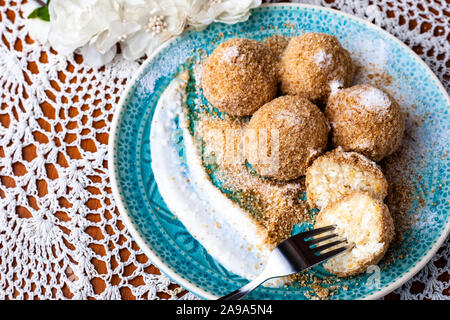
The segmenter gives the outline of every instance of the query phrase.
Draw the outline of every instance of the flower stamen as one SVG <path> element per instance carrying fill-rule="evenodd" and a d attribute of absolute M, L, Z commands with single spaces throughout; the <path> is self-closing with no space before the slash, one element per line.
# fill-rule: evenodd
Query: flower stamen
<path fill-rule="evenodd" d="M 152 33 L 152 35 L 154 35 L 158 34 L 163 31 L 168 27 L 168 25 L 163 16 L 159 15 L 161 16 L 154 16 L 150 17 L 147 25 L 146 32 Z"/>
<path fill-rule="evenodd" d="M 125 41 L 127 38 L 127 34 L 123 34 L 119 36 L 118 37 L 118 41 L 121 42 Z"/>

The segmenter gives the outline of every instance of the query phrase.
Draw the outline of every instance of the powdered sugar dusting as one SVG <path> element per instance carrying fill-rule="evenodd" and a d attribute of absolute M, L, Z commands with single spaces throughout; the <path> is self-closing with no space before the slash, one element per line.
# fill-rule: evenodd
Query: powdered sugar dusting
<path fill-rule="evenodd" d="M 223 54 L 221 60 L 227 62 L 227 63 L 231 63 L 233 58 L 239 56 L 239 48 L 236 46 L 229 46 L 224 49 Z"/>
<path fill-rule="evenodd" d="M 140 86 L 138 88 L 147 94 L 154 92 L 155 85 L 157 81 L 161 78 L 171 74 L 174 74 L 179 66 L 184 63 L 187 59 L 191 57 L 192 52 L 194 43 L 190 42 L 183 41 L 178 43 L 174 42 L 170 49 L 170 55 L 163 55 L 155 57 L 153 63 L 158 63 L 158 68 L 151 68 L 150 72 L 146 72 L 142 78 L 138 81 Z"/>
<path fill-rule="evenodd" d="M 310 159 L 319 155 L 322 153 L 322 150 L 310 148 L 308 148 L 309 159 Z"/>
<path fill-rule="evenodd" d="M 334 94 L 344 86 L 342 80 L 335 80 L 337 79 L 330 81 L 329 84 L 330 89 L 331 93 L 330 93 L 331 95 Z"/>
<path fill-rule="evenodd" d="M 391 103 L 389 96 L 381 90 L 374 87 L 366 87 L 354 92 L 357 96 L 357 100 L 361 105 L 374 111 L 382 111 L 387 110 Z"/>
<path fill-rule="evenodd" d="M 317 66 L 318 65 L 320 67 L 324 67 L 324 68 L 328 67 L 331 63 L 332 62 L 332 58 L 331 54 L 324 52 L 326 51 L 321 50 L 321 51 L 316 52 L 314 56 L 314 60 Z"/>
<path fill-rule="evenodd" d="M 389 45 L 385 43 L 385 41 L 381 39 L 371 40 L 366 39 L 359 36 L 352 39 L 356 48 L 358 48 L 358 54 L 354 55 L 354 58 L 358 58 L 357 59 L 362 66 L 368 63 L 374 64 L 380 68 L 384 68 L 387 63 L 388 59 Z"/>
<path fill-rule="evenodd" d="M 290 127 L 302 125 L 303 123 L 302 118 L 295 115 L 291 112 L 287 110 L 281 110 L 277 115 L 278 120 L 282 120 L 286 126 L 287 125 L 290 126 Z"/>
<path fill-rule="evenodd" d="M 196 62 L 193 67 L 193 72 L 195 81 L 198 87 L 201 87 L 202 85 L 202 77 L 203 63 L 201 62 Z"/>
<path fill-rule="evenodd" d="M 366 150 L 371 148 L 372 146 L 373 148 L 373 143 L 371 140 L 367 139 L 360 139 L 356 144 L 356 142 L 351 144 L 351 147 L 358 150 Z"/>
<path fill-rule="evenodd" d="M 379 169 L 378 165 L 374 162 L 363 155 L 357 152 L 351 152 L 353 151 L 347 152 L 345 152 L 340 146 L 336 149 L 341 152 L 342 156 L 348 159 L 350 159 L 353 157 L 357 157 L 360 161 L 366 165 L 376 169 Z"/>

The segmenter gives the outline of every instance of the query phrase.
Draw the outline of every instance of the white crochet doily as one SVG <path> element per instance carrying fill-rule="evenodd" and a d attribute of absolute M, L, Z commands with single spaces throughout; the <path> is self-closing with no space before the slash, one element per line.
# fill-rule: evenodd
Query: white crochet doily
<path fill-rule="evenodd" d="M 87 299 L 135 298 L 140 299 L 177 298 L 190 299 L 197 298 L 174 284 L 154 267 L 135 243 L 123 224 L 112 197 L 107 168 L 107 140 L 115 107 L 127 81 L 139 66 L 139 62 L 128 62 L 118 57 L 110 64 L 96 71 L 83 64 L 79 55 L 61 56 L 51 49 L 34 42 L 26 33 L 20 10 L 20 1 L 7 0 L 0 3 L 0 293 L 0 299 L 66 298 Z M 438 2 L 410 1 L 380 1 L 374 6 L 369 6 L 369 1 L 336 1 L 302 1 L 340 9 L 372 21 L 396 36 L 416 51 L 434 71 L 448 90 L 450 82 L 449 64 L 450 60 L 448 13 Z M 417 276 L 388 297 L 406 299 L 449 299 L 449 240 Z"/>

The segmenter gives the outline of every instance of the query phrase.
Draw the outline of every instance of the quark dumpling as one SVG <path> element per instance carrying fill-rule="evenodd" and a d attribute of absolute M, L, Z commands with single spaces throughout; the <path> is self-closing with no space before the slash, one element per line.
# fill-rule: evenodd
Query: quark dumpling
<path fill-rule="evenodd" d="M 340 147 L 319 157 L 313 163 L 307 170 L 305 183 L 308 202 L 311 207 L 321 209 L 325 207 L 329 202 L 333 202 L 346 195 L 354 191 L 365 191 L 375 198 L 382 201 L 386 197 L 388 189 L 388 184 L 379 166 L 375 163 L 359 153 L 353 152 L 344 152 Z"/>
<path fill-rule="evenodd" d="M 356 151 L 377 162 L 396 151 L 400 145 L 405 127 L 403 114 L 397 102 L 388 94 L 382 90 L 366 84 L 363 84 L 340 90 L 330 96 L 325 110 L 325 114 L 330 122 L 332 129 L 332 139 L 335 146 L 340 146 L 347 151 Z"/>
<path fill-rule="evenodd" d="M 263 105 L 273 99 L 277 92 L 277 82 L 278 82 L 274 55 L 265 44 L 259 42 L 254 40 L 244 39 L 231 39 L 219 45 L 205 61 L 203 65 L 202 74 L 202 85 L 205 96 L 210 103 L 219 110 L 233 116 L 243 116 L 252 114 Z"/>
<path fill-rule="evenodd" d="M 349 52 L 342 47 L 337 38 L 331 35 L 322 33 L 306 33 L 290 40 L 281 58 L 280 71 L 281 89 L 284 94 L 294 94 L 301 95 L 310 100 L 316 103 L 320 102 L 325 103 L 333 88 L 347 87 L 351 85 L 354 72 L 354 67 L 351 60 Z"/>
<path fill-rule="evenodd" d="M 341 236 L 345 237 L 349 243 L 353 243 L 354 247 L 337 256 L 326 261 L 323 265 L 326 270 L 339 276 L 346 277 L 365 272 L 370 265 L 375 265 L 383 258 L 394 235 L 394 226 L 392 218 L 387 207 L 383 202 L 372 197 L 366 193 L 360 192 L 354 192 L 327 206 L 319 213 L 316 219 L 315 228 L 318 228 L 331 225 L 336 225 L 336 232 Z"/>
<path fill-rule="evenodd" d="M 299 96 L 281 96 L 262 106 L 252 117 L 244 133 L 244 153 L 247 160 L 260 175 L 274 178 L 278 180 L 291 180 L 306 174 L 306 169 L 315 158 L 324 152 L 326 148 L 329 128 L 325 117 L 318 107 L 308 100 Z"/>

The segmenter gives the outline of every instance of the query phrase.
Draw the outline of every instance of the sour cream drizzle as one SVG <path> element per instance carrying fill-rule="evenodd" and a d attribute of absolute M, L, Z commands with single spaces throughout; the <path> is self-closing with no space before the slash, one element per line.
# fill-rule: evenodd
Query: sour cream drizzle
<path fill-rule="evenodd" d="M 271 249 L 264 241 L 265 230 L 252 219 L 249 214 L 234 203 L 212 184 L 203 166 L 193 138 L 188 129 L 189 123 L 183 110 L 186 99 L 186 88 L 189 78 L 188 72 L 183 72 L 175 78 L 161 96 L 156 108 L 152 122 L 150 138 L 150 143 L 152 158 L 152 168 L 160 193 L 171 211 L 184 225 L 194 238 L 198 240 L 212 257 L 223 265 L 228 270 L 245 278 L 252 279 L 262 272 Z M 177 148 L 177 142 L 180 134 L 176 131 L 181 132 L 184 144 L 183 148 L 185 157 L 181 157 Z"/>

